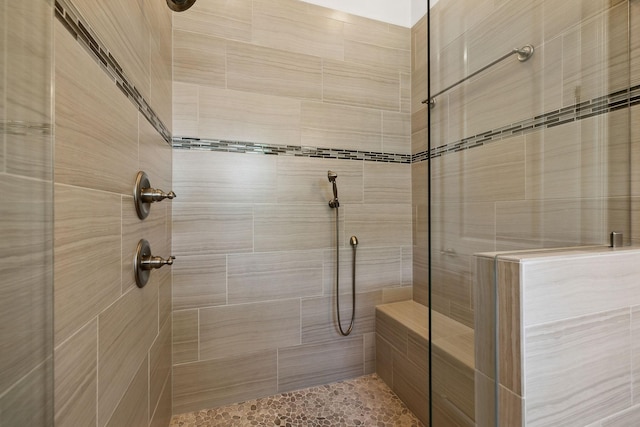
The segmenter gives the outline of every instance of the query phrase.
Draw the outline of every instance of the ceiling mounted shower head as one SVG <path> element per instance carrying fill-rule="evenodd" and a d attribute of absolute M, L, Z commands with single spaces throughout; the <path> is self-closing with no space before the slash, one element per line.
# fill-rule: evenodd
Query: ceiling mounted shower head
<path fill-rule="evenodd" d="M 196 0 L 167 0 L 167 4 L 171 10 L 178 12 L 180 12 L 184 11 L 188 9 L 194 4 Z"/>

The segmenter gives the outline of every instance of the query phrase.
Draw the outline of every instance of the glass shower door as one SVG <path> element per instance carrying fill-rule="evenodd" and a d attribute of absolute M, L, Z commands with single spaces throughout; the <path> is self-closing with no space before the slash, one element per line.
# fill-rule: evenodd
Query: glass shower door
<path fill-rule="evenodd" d="M 630 58 L 630 24 L 639 19 L 635 1 L 551 1 L 440 0 L 431 7 L 429 16 L 430 84 L 431 109 L 424 106 L 429 125 L 429 299 L 431 314 L 431 418 L 433 426 L 524 426 L 522 410 L 523 386 L 519 374 L 500 352 L 517 353 L 519 342 L 512 336 L 503 336 L 500 322 L 513 321 L 511 312 L 496 313 L 497 303 L 513 298 L 508 289 L 497 289 L 495 277 L 517 273 L 496 268 L 496 254 L 557 248 L 608 245 L 610 231 L 624 234 L 624 244 L 631 243 L 631 101 L 634 91 Z M 526 60 L 521 53 L 533 46 L 533 54 Z"/>
<path fill-rule="evenodd" d="M 9 1 L 0 0 L 0 131 L 0 420 L 0 426 L 53 426 L 53 367 L 52 346 L 53 314 L 52 305 L 53 283 L 53 222 L 51 69 L 52 5 L 50 1 L 42 0 Z"/>

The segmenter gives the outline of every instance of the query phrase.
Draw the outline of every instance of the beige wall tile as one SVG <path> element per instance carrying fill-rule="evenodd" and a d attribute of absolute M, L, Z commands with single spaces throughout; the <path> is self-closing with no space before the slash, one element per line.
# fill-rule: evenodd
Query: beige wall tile
<path fill-rule="evenodd" d="M 270 1 L 266 0 L 255 0 L 253 4 L 253 40 L 255 44 L 288 51 L 313 55 L 318 57 L 342 60 L 344 56 L 343 22 L 325 17 L 320 14 L 313 13 L 316 9 L 307 5 L 287 0 Z"/>
<path fill-rule="evenodd" d="M 632 35 L 630 47 L 630 79 L 632 85 L 640 83 L 640 42 L 637 37 L 632 36 L 640 33 L 640 5 L 637 3 L 629 2 L 630 10 L 630 25 L 631 23 L 630 31 Z"/>
<path fill-rule="evenodd" d="M 429 403 L 428 379 L 428 372 L 422 371 L 406 358 L 407 357 L 394 349 L 393 356 L 393 390 L 415 415 L 424 423 L 428 424 L 430 407 Z"/>
<path fill-rule="evenodd" d="M 345 232 L 349 235 L 356 235 L 360 242 L 360 247 L 403 245 L 409 245 L 411 241 L 411 208 L 409 204 L 400 204 L 396 205 L 384 204 L 380 204 L 372 205 L 364 204 L 345 207 Z M 384 223 L 384 228 L 379 225 Z"/>
<path fill-rule="evenodd" d="M 356 292 L 363 292 L 379 291 L 385 288 L 402 285 L 402 249 L 398 247 L 378 247 L 371 248 L 361 247 L 356 250 Z M 352 247 L 343 247 L 340 251 L 340 281 L 341 293 L 351 293 L 352 282 L 353 252 Z M 335 267 L 336 255 L 335 248 L 324 250 L 324 295 L 330 295 L 335 293 L 336 276 Z"/>
<path fill-rule="evenodd" d="M 182 256 L 172 265 L 173 277 L 173 310 L 180 310 L 218 305 L 223 305 L 227 303 L 227 255 L 191 255 L 189 256 Z"/>
<path fill-rule="evenodd" d="M 158 327 L 160 327 L 168 320 L 171 315 L 172 305 L 172 275 L 170 270 L 166 269 L 163 271 L 158 272 L 160 277 L 159 284 L 159 299 L 158 303 L 159 307 Z"/>
<path fill-rule="evenodd" d="M 444 413 L 448 417 L 458 421 L 462 425 L 474 425 L 473 421 L 475 416 L 475 399 L 474 370 L 463 364 L 446 352 L 442 351 L 438 346 L 434 346 L 431 355 L 432 359 L 431 364 L 433 370 L 432 383 L 432 389 L 434 396 L 441 396 L 442 400 L 434 398 L 434 416 L 436 411 Z M 445 400 L 449 405 L 443 404 Z"/>
<path fill-rule="evenodd" d="M 337 174 L 338 195 L 341 203 L 361 203 L 363 199 L 363 172 L 364 162 L 329 159 L 308 158 L 289 156 L 277 156 L 277 203 L 314 204 L 328 206 L 328 202 L 333 199 L 332 185 L 327 178 L 327 174 L 330 169 Z"/>
<path fill-rule="evenodd" d="M 115 409 L 113 414 L 106 425 L 108 427 L 134 427 L 148 424 L 149 402 L 149 391 L 148 384 L 149 380 L 148 367 L 148 358 L 145 358 L 138 368 L 125 393 Z"/>
<path fill-rule="evenodd" d="M 106 46 L 112 53 L 136 88 L 145 98 L 149 100 L 150 88 L 149 74 L 150 70 L 150 57 L 149 53 L 150 43 L 149 27 L 145 18 L 143 3 L 139 1 L 131 2 L 124 0 L 116 0 L 105 4 L 98 8 L 89 0 L 77 0 L 74 4 L 89 23 L 91 27 Z M 56 49 L 56 59 L 59 53 Z M 83 56 L 87 54 L 82 51 Z"/>
<path fill-rule="evenodd" d="M 275 251 L 306 250 L 327 248 L 335 245 L 335 215 L 330 208 L 324 206 L 279 204 L 280 205 L 254 205 L 255 216 L 254 225 L 254 247 L 256 252 Z"/>
<path fill-rule="evenodd" d="M 410 58 L 411 54 L 409 49 L 396 49 L 358 41 L 350 40 L 345 40 L 344 45 L 344 60 L 348 62 L 400 71 L 405 72 L 410 72 Z"/>
<path fill-rule="evenodd" d="M 636 406 L 621 412 L 621 413 L 603 420 L 601 424 L 602 427 L 622 427 L 626 425 L 632 425 L 640 423 L 640 406 L 636 405 Z"/>
<path fill-rule="evenodd" d="M 399 73 L 353 64 L 326 59 L 323 63 L 323 101 L 339 104 L 396 111 L 400 111 L 400 82 Z M 377 96 L 371 96 L 374 92 Z"/>
<path fill-rule="evenodd" d="M 170 423 L 172 416 L 172 383 L 169 377 L 165 384 L 157 406 L 152 416 L 150 423 L 150 427 L 166 427 Z"/>
<path fill-rule="evenodd" d="M 173 25 L 174 29 L 197 32 L 208 35 L 236 40 L 250 41 L 252 32 L 252 0 L 246 0 L 235 1 L 231 3 L 225 0 L 214 0 L 212 1 L 199 2 L 187 11 L 180 13 L 173 14 Z"/>
<path fill-rule="evenodd" d="M 173 151 L 171 147 L 141 114 L 139 114 L 139 132 L 138 136 L 139 142 L 139 170 L 145 171 L 148 174 L 150 181 L 154 188 L 159 188 L 167 192 L 171 190 L 173 185 L 172 174 L 172 163 Z M 161 205 L 155 203 L 151 215 L 157 214 Z M 166 200 L 165 204 L 170 202 Z M 124 194 L 130 194 L 129 192 Z"/>
<path fill-rule="evenodd" d="M 322 60 L 314 56 L 288 52 L 240 43 L 229 43 L 226 60 L 228 72 L 227 79 L 227 88 L 235 90 L 294 98 L 322 100 Z"/>
<path fill-rule="evenodd" d="M 54 367 L 55 425 L 71 427 L 81 425 L 96 425 L 97 411 L 97 320 L 95 319 L 88 323 L 73 336 L 56 348 L 54 355 L 55 362 Z"/>
<path fill-rule="evenodd" d="M 400 112 L 405 113 L 411 113 L 411 100 L 412 96 L 411 75 L 410 73 L 400 73 Z"/>
<path fill-rule="evenodd" d="M 474 358 L 476 370 L 490 379 L 495 379 L 495 333 L 497 326 L 495 322 L 496 317 L 495 290 L 496 288 L 494 283 L 495 277 L 494 260 L 491 258 L 486 258 L 478 256 L 476 262 L 473 286 L 474 286 L 474 334 L 475 344 L 474 348 L 475 354 Z"/>
<path fill-rule="evenodd" d="M 189 84 L 178 83 L 173 81 L 173 134 L 176 136 L 198 137 L 199 109 L 199 103 L 198 86 Z"/>
<path fill-rule="evenodd" d="M 506 261 L 498 261 L 497 268 L 497 286 L 499 314 L 498 312 L 499 343 L 498 347 L 500 372 L 499 379 L 500 384 L 516 395 L 523 396 L 524 392 L 522 385 L 523 380 L 522 365 L 522 338 L 523 334 L 522 319 L 525 315 L 521 309 L 521 299 L 520 264 Z"/>
<path fill-rule="evenodd" d="M 178 82 L 225 88 L 227 79 L 227 42 L 223 39 L 195 32 L 173 29 L 173 47 L 174 51 L 173 68 L 174 82 Z"/>
<path fill-rule="evenodd" d="M 609 311 L 598 305 L 599 313 L 526 328 L 524 336 L 526 376 L 538 380 L 526 381 L 526 411 L 524 415 L 527 423 L 560 424 L 578 421 L 585 425 L 628 407 L 631 397 L 629 382 L 631 369 L 630 350 L 630 313 L 628 308 Z M 562 387 L 556 386 L 559 377 L 573 379 Z M 583 375 L 584 366 L 589 366 L 590 375 Z M 550 405 L 549 401 L 564 402 L 559 405 Z M 578 400 L 570 398 L 577 395 L 582 397 Z M 606 348 L 596 344 L 606 342 Z M 582 362 L 576 365 L 576 359 Z"/>
<path fill-rule="evenodd" d="M 53 394 L 51 385 L 51 381 L 53 368 L 53 362 L 50 358 L 38 365 L 27 375 L 18 382 L 7 392 L 0 397 L 0 423 L 4 425 L 12 426 L 45 425 L 53 423 Z"/>
<path fill-rule="evenodd" d="M 359 336 L 338 341 L 329 341 L 286 348 L 278 350 L 278 392 L 284 392 L 317 385 L 330 383 L 338 380 L 360 376 L 364 374 L 364 358 L 363 337 Z"/>
<path fill-rule="evenodd" d="M 394 348 L 404 354 L 408 351 L 408 328 L 399 322 L 393 316 L 389 314 L 382 308 L 378 307 L 376 310 L 376 334 L 387 342 Z"/>
<path fill-rule="evenodd" d="M 94 199 L 97 192 L 63 185 L 55 185 L 55 256 L 57 261 L 54 266 L 55 282 L 54 286 L 55 298 L 54 302 L 55 318 L 55 343 L 61 343 L 78 329 L 115 301 L 119 297 L 121 289 L 121 263 L 118 255 L 121 245 L 121 208 L 120 195 L 101 193 L 100 198 Z M 92 203 L 86 202 L 93 199 Z"/>
<path fill-rule="evenodd" d="M 631 350 L 632 376 L 632 387 L 633 395 L 636 396 L 640 383 L 640 347 L 638 339 L 640 336 L 640 307 L 636 306 L 631 306 L 631 340 L 632 346 Z M 633 403 L 638 405 L 638 398 L 634 397 Z"/>
<path fill-rule="evenodd" d="M 300 101 L 297 100 L 267 95 L 203 87 L 199 88 L 198 124 L 198 136 L 204 138 L 216 138 L 261 143 L 268 143 L 282 145 L 300 145 Z"/>
<path fill-rule="evenodd" d="M 228 253 L 253 251 L 253 210 L 251 206 L 243 205 L 216 205 L 209 203 L 185 203 L 173 202 L 173 254 L 177 256 L 184 255 L 219 255 Z"/>
<path fill-rule="evenodd" d="M 376 336 L 375 332 L 371 332 L 364 335 L 364 354 L 365 352 L 364 361 L 364 369 L 365 375 L 374 374 L 376 371 L 376 346 L 375 342 Z"/>
<path fill-rule="evenodd" d="M 198 330 L 199 326 L 198 317 L 198 310 L 186 310 L 182 311 L 174 311 L 172 321 L 172 334 L 173 362 L 174 366 L 178 364 L 197 361 L 199 358 L 199 341 Z"/>
<path fill-rule="evenodd" d="M 171 347 L 172 345 L 172 325 L 170 320 L 165 322 L 160 329 L 155 341 L 149 350 L 149 388 L 148 392 L 149 396 L 149 414 L 150 416 L 158 405 L 167 402 L 162 402 L 162 393 L 166 383 L 171 383 L 172 355 Z"/>
<path fill-rule="evenodd" d="M 1 224 L 0 255 L 3 261 L 0 265 L 0 275 L 2 279 L 2 298 L 0 298 L 0 322 L 3 326 L 2 339 L 2 350 L 0 354 L 0 390 L 5 391 L 46 359 L 51 352 L 51 330 L 45 326 L 53 326 L 52 317 L 53 294 L 51 286 L 53 281 L 52 252 L 51 247 L 53 239 L 52 222 L 53 193 L 51 183 L 0 174 L 0 196 L 2 200 L 0 207 Z"/>
<path fill-rule="evenodd" d="M 404 286 L 401 287 L 386 288 L 382 290 L 383 300 L 383 304 L 388 303 L 398 302 L 412 299 L 412 286 Z"/>
<path fill-rule="evenodd" d="M 50 124 L 52 120 L 51 106 L 53 43 L 51 36 L 52 28 L 52 15 L 51 5 L 46 3 L 22 2 L 3 12 L 4 46 L 3 50 L 4 62 L 3 72 L 4 82 L 2 116 L 5 120 L 30 122 L 35 125 Z"/>
<path fill-rule="evenodd" d="M 383 111 L 382 138 L 382 151 L 388 153 L 411 154 L 411 116 L 407 113 L 399 113 Z"/>
<path fill-rule="evenodd" d="M 351 15 L 345 20 L 344 32 L 346 41 L 350 41 L 368 44 L 393 49 L 411 51 L 411 33 L 409 28 L 395 25 L 384 22 L 358 16 Z"/>
<path fill-rule="evenodd" d="M 173 413 L 178 414 L 208 408 L 212 408 L 249 399 L 271 395 L 277 393 L 277 383 L 276 372 L 277 358 L 276 351 L 268 351 L 255 354 L 174 366 L 173 399 Z"/>
<path fill-rule="evenodd" d="M 405 164 L 391 163 L 364 162 L 364 200 L 365 204 L 379 204 L 386 203 L 411 204 L 411 167 Z"/>
<path fill-rule="evenodd" d="M 6 168 L 3 167 L 7 173 L 44 180 L 51 180 L 53 173 L 53 139 L 51 134 L 38 135 L 33 132 L 25 132 L 24 134 L 16 135 L 19 132 L 8 131 L 9 135 L 5 136 L 8 141 L 0 157 L 0 164 L 3 164 L 3 159 L 6 155 Z M 0 148 L 4 148 L 1 143 Z"/>
<path fill-rule="evenodd" d="M 240 254 L 228 256 L 228 304 L 238 304 L 321 295 L 323 287 L 323 251 L 317 250 L 315 251 L 305 251 L 270 253 Z"/>
<path fill-rule="evenodd" d="M 596 257 L 583 256 L 532 263 L 524 266 L 525 273 L 523 311 L 528 314 L 524 317 L 525 327 L 588 314 L 592 311 L 592 307 L 597 306 L 599 311 L 611 310 L 620 307 L 638 304 L 636 293 L 632 290 L 638 273 L 634 267 L 637 254 L 619 254 L 613 253 Z M 617 292 L 602 294 L 603 285 L 610 281 L 614 276 Z M 578 302 L 575 298 L 575 290 L 579 290 L 581 297 Z M 561 282 L 563 286 L 556 286 Z"/>
<path fill-rule="evenodd" d="M 382 152 L 382 114 L 377 110 L 313 102 L 303 102 L 301 108 L 301 141 L 302 145 L 314 146 L 328 148 L 336 148 L 366 151 Z"/>
<path fill-rule="evenodd" d="M 376 340 L 375 344 L 376 352 L 376 373 L 390 388 L 393 387 L 393 348 L 380 334 L 376 333 Z"/>
<path fill-rule="evenodd" d="M 132 103 L 124 97 L 114 84 L 93 60 L 81 49 L 63 26 L 57 22 L 55 35 L 56 45 L 56 88 L 55 99 L 56 123 L 55 166 L 56 182 L 121 193 L 129 194 L 138 162 L 137 136 L 138 132 L 138 114 Z"/>
<path fill-rule="evenodd" d="M 230 357 L 300 344 L 301 340 L 300 335 L 300 303 L 298 299 L 206 308 L 200 309 L 199 335 L 200 339 L 200 360 Z"/>
<path fill-rule="evenodd" d="M 142 289 L 135 288 L 131 290 L 103 312 L 98 319 L 98 361 L 98 425 L 105 425 L 107 421 L 116 417 L 118 403 L 126 394 L 127 387 L 134 379 L 141 363 L 145 364 L 145 385 L 147 381 L 146 356 L 158 333 L 158 286 L 149 284 Z"/>
<path fill-rule="evenodd" d="M 250 156 L 241 154 L 194 150 L 174 150 L 174 171 L 175 179 L 173 184 L 174 190 L 181 202 L 218 203 L 267 203 L 275 200 L 277 191 L 276 182 L 276 166 L 279 160 L 274 156 Z"/>
<path fill-rule="evenodd" d="M 172 44 L 172 11 L 163 4 L 150 0 L 144 0 L 143 9 L 149 27 L 150 47 L 150 95 L 149 102 L 166 126 L 171 130 L 172 123 L 172 57 L 173 53 Z"/>
<path fill-rule="evenodd" d="M 340 338 L 337 322 L 335 296 L 329 297 L 303 298 L 301 303 L 302 325 L 302 343 L 307 344 L 331 340 Z M 356 294 L 356 310 L 351 337 L 362 336 L 368 334 L 375 333 L 375 306 L 382 303 L 382 294 L 379 290 L 372 292 L 361 292 Z M 344 332 L 349 328 L 352 314 L 352 298 L 349 294 L 340 296 L 340 309 L 342 328 Z"/>

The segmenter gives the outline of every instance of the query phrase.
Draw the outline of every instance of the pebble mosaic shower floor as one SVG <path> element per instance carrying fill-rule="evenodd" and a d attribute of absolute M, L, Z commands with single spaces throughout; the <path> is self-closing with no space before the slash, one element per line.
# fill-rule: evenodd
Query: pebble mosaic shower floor
<path fill-rule="evenodd" d="M 307 427 L 334 426 L 392 427 L 425 427 L 380 378 L 374 374 L 354 379 L 253 400 L 217 408 L 173 416 L 170 427 L 237 427 L 260 426 Z"/>

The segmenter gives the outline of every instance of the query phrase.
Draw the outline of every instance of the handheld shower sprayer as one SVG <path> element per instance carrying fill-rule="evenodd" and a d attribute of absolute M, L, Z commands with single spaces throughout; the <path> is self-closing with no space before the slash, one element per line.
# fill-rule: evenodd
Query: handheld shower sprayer
<path fill-rule="evenodd" d="M 330 201 L 329 202 L 329 206 L 332 208 L 338 208 L 339 206 L 337 187 L 336 181 L 337 175 L 336 173 L 330 170 L 329 170 L 327 175 L 328 177 L 329 182 L 331 182 L 333 187 L 333 194 L 334 198 Z"/>

